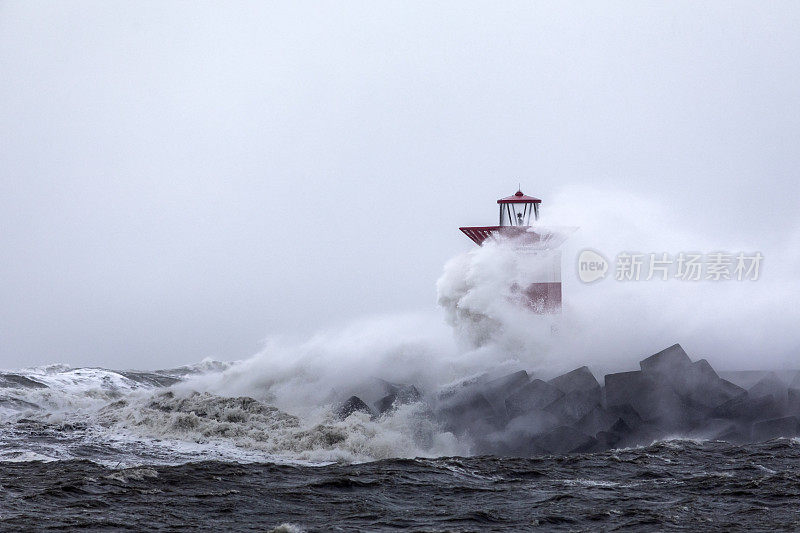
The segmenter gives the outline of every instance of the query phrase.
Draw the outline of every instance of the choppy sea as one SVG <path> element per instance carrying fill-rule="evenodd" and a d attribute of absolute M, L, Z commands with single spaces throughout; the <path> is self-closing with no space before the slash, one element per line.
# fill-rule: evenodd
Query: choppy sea
<path fill-rule="evenodd" d="M 782 438 L 772 442 L 744 447 L 715 442 L 667 441 L 646 447 L 594 454 L 523 459 L 487 457 L 452 457 L 429 459 L 395 459 L 356 464 L 313 466 L 215 461 L 191 462 L 179 465 L 143 464 L 134 467 L 116 468 L 92 461 L 90 449 L 85 460 L 8 462 L 0 464 L 0 525 L 6 530 L 91 528 L 112 530 L 367 531 L 511 531 L 534 530 L 557 531 L 642 531 L 665 530 L 702 531 L 795 531 L 800 529 L 800 444 Z"/>
<path fill-rule="evenodd" d="M 641 447 L 590 454 L 520 458 L 439 456 L 434 445 L 420 458 L 391 431 L 399 421 L 372 422 L 365 419 L 303 421 L 259 401 L 194 393 L 175 394 L 167 390 L 190 375 L 219 370 L 220 364 L 207 362 L 200 366 L 149 373 L 51 366 L 0 375 L 0 529 L 11 531 L 62 529 L 197 531 L 393 531 L 403 529 L 422 531 L 642 531 L 665 530 L 706 531 L 800 531 L 800 441 L 782 438 L 760 444 L 740 446 L 718 441 L 668 440 Z"/>

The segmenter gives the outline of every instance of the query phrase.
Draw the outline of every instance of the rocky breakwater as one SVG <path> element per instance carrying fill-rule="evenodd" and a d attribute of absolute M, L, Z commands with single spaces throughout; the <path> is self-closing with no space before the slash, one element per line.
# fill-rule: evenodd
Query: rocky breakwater
<path fill-rule="evenodd" d="M 778 437 L 800 436 L 800 375 L 794 378 L 762 372 L 748 388 L 737 385 L 734 372 L 730 380 L 721 378 L 706 360 L 692 361 L 680 345 L 676 344 L 641 361 L 639 370 L 605 375 L 602 386 L 586 366 L 546 381 L 521 371 L 493 379 L 484 376 L 460 384 L 437 394 L 421 394 L 411 385 L 386 385 L 387 394 L 370 407 L 358 397 L 351 397 L 336 411 L 343 417 L 360 410 L 376 417 L 384 416 L 400 403 L 425 402 L 428 414 L 436 420 L 442 429 L 472 443 L 473 453 L 522 456 L 556 453 L 591 452 L 615 448 L 649 444 L 656 440 L 674 437 L 713 439 L 739 443 L 758 442 Z"/>

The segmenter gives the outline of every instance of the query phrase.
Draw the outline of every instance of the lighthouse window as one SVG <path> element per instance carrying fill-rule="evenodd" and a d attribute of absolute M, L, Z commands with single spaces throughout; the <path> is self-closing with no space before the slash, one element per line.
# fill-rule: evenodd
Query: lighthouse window
<path fill-rule="evenodd" d="M 529 225 L 530 217 L 532 209 L 532 204 L 528 203 L 515 203 L 513 204 L 509 204 L 513 206 L 513 225 L 521 226 L 525 226 Z"/>
<path fill-rule="evenodd" d="M 535 208 L 535 204 L 531 203 L 503 203 L 500 208 L 500 226 L 526 226 L 530 225 L 531 216 Z"/>

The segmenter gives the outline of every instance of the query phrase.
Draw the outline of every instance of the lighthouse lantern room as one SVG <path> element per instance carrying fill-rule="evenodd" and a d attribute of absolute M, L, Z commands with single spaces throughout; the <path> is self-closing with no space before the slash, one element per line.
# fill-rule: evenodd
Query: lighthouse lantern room
<path fill-rule="evenodd" d="M 500 226 L 530 226 L 532 215 L 535 222 L 539 220 L 539 209 L 540 199 L 524 195 L 519 189 L 514 195 L 497 200 L 500 210 Z"/>

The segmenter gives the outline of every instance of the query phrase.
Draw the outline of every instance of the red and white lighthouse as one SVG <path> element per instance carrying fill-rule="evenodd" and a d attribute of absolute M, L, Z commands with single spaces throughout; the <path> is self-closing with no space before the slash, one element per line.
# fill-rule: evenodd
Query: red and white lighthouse
<path fill-rule="evenodd" d="M 534 226 L 539 219 L 540 199 L 525 195 L 519 189 L 514 195 L 497 200 L 499 207 L 499 225 L 495 226 L 461 227 L 460 230 L 479 246 L 494 235 L 507 237 L 519 253 L 533 256 L 537 268 L 531 270 L 522 284 L 516 283 L 511 287 L 513 292 L 519 294 L 524 305 L 535 312 L 542 314 L 551 314 L 560 313 L 562 302 L 561 275 L 561 252 L 558 248 L 567 239 L 567 232 Z"/>

